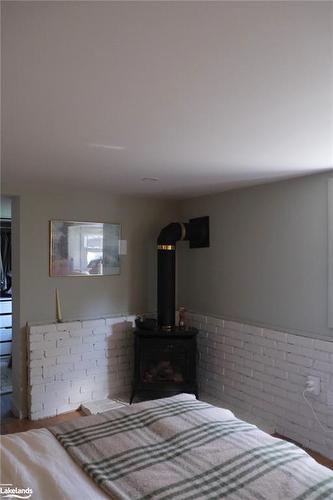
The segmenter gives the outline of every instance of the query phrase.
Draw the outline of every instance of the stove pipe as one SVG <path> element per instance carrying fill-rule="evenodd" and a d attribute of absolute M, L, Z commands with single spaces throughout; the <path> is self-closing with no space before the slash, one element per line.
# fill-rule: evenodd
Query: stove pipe
<path fill-rule="evenodd" d="M 170 330 L 174 328 L 175 324 L 175 268 L 176 242 L 180 240 L 188 240 L 188 223 L 171 223 L 163 228 L 160 233 L 157 240 L 158 256 L 158 277 L 157 281 L 158 297 L 158 326 L 165 330 Z"/>

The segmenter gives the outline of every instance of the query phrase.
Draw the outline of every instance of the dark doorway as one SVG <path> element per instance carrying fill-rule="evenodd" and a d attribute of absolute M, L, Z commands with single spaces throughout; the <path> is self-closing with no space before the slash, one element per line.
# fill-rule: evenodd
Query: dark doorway
<path fill-rule="evenodd" d="M 12 236 L 11 231 L 12 227 L 11 212 L 11 199 L 7 197 L 1 197 L 0 228 L 0 394 L 1 418 L 7 416 L 10 411 L 10 407 L 12 390 Z"/>

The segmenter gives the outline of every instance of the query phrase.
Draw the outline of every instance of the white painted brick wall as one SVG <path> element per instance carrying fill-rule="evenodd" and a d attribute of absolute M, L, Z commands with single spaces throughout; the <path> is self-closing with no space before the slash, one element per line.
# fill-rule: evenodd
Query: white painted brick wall
<path fill-rule="evenodd" d="M 77 409 L 83 402 L 100 399 L 129 391 L 132 377 L 133 349 L 132 327 L 134 322 L 134 316 L 124 316 L 111 318 L 69 322 L 32 326 L 28 326 L 28 390 L 29 414 L 32 420 L 52 416 Z"/>
<path fill-rule="evenodd" d="M 269 432 L 277 432 L 297 441 L 303 445 L 333 459 L 333 407 L 327 404 L 327 391 L 333 391 L 333 342 L 277 331 L 189 312 L 188 316 L 191 325 L 199 329 L 198 341 L 199 359 L 198 372 L 200 395 L 233 410 L 239 417 L 253 422 Z M 319 426 L 303 397 L 307 375 L 314 375 L 321 378 L 321 394 L 317 397 L 308 396 L 321 422 L 332 433 L 324 432 Z"/>

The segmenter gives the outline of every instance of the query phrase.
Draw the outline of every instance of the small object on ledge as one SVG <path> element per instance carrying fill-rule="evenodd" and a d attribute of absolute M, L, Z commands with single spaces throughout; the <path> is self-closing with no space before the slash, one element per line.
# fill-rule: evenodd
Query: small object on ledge
<path fill-rule="evenodd" d="M 184 307 L 180 307 L 179 310 L 179 325 L 178 323 L 179 329 L 186 329 L 186 310 Z"/>
<path fill-rule="evenodd" d="M 61 323 L 63 322 L 62 317 L 60 301 L 59 291 L 57 287 L 56 290 L 56 319 L 57 323 Z"/>

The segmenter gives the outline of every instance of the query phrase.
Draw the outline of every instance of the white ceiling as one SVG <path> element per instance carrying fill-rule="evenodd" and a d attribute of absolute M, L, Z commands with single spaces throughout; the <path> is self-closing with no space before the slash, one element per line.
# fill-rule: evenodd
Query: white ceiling
<path fill-rule="evenodd" d="M 8 193 L 23 186 L 27 189 L 55 188 L 100 189 L 118 193 L 151 193 L 179 198 L 333 168 L 333 2 L 50 2 L 2 2 L 2 176 Z M 159 182 L 141 182 L 142 177 L 159 177 Z"/>

